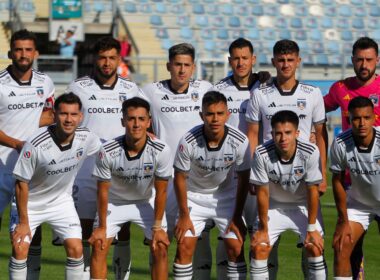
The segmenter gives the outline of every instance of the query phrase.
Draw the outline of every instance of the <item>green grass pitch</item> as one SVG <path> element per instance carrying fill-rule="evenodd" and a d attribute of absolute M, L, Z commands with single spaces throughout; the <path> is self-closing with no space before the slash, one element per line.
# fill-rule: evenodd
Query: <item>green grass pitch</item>
<path fill-rule="evenodd" d="M 296 279 L 303 279 L 300 266 L 301 250 L 296 248 L 297 236 L 290 232 L 286 232 L 282 237 L 279 252 L 279 261 L 280 263 L 278 277 L 279 280 Z M 63 247 L 56 247 L 51 245 L 51 232 L 48 226 L 44 225 L 43 232 L 42 267 L 40 280 L 51 279 L 64 279 L 64 273 L 65 255 Z M 150 279 L 149 272 L 149 262 L 148 254 L 149 248 L 143 245 L 143 232 L 135 226 L 132 226 L 132 237 L 131 241 L 132 255 L 132 270 L 130 278 L 132 280 Z M 326 233 L 325 238 L 325 255 L 329 271 L 329 279 L 332 279 L 333 262 L 332 237 L 335 228 L 336 216 L 336 211 L 333 202 L 332 191 L 330 187 L 327 193 L 322 197 L 321 201 Z M 364 246 L 366 279 L 377 279 L 380 274 L 379 259 L 380 261 L 379 251 L 380 247 L 379 242 L 379 235 L 376 223 L 372 223 L 368 233 L 365 238 Z M 7 229 L 8 221 L 8 211 L 3 216 L 4 219 L 0 236 L 0 279 L 8 279 L 8 262 L 11 250 Z M 172 243 L 169 250 L 169 271 L 171 271 L 172 262 L 174 257 L 175 247 L 175 243 Z M 211 239 L 214 255 L 217 241 L 217 232 L 214 228 Z M 108 279 L 114 279 L 111 267 L 111 260 L 112 252 L 110 252 L 108 260 L 109 270 Z M 216 279 L 215 275 L 215 264 L 213 264 L 212 273 L 212 279 Z M 248 241 L 247 246 L 246 252 L 248 252 Z"/>

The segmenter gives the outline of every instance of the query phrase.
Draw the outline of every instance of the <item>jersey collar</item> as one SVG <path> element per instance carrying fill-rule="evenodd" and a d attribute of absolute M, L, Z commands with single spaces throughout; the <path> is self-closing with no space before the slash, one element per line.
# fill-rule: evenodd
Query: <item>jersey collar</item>
<path fill-rule="evenodd" d="M 75 135 L 72 139 L 68 145 L 62 146 L 59 141 L 54 132 L 54 127 L 56 127 L 56 125 L 55 124 L 48 127 L 48 131 L 51 137 L 56 145 L 60 150 L 61 151 L 65 151 L 71 149 L 73 141 L 75 137 Z"/>
<path fill-rule="evenodd" d="M 295 86 L 290 90 L 292 91 L 286 92 L 285 92 L 278 86 L 277 79 L 274 79 L 274 84 L 277 89 L 278 89 L 279 93 L 283 96 L 289 96 L 293 95 L 297 88 L 299 84 L 299 82 L 297 79 L 296 82 Z"/>
<path fill-rule="evenodd" d="M 23 86 L 30 86 L 31 84 L 31 83 L 33 76 L 33 72 L 32 70 L 31 75 L 29 81 L 25 82 L 22 82 L 14 76 L 11 69 L 12 65 L 9 65 L 6 69 L 12 78 L 18 85 Z"/>
<path fill-rule="evenodd" d="M 123 142 L 123 147 L 125 154 L 126 157 L 128 161 L 139 160 L 144 151 L 147 143 L 148 139 L 149 136 L 147 136 L 143 147 L 139 152 L 138 154 L 134 156 L 130 156 L 128 152 L 128 148 L 126 144 L 125 137 L 125 135 L 122 144 Z"/>
<path fill-rule="evenodd" d="M 97 85 L 103 90 L 114 90 L 114 88 L 119 78 L 117 74 L 114 82 L 111 86 L 106 86 L 100 82 L 96 75 L 95 74 L 93 78 Z"/>
<path fill-rule="evenodd" d="M 190 81 L 188 87 L 181 93 L 178 92 L 174 90 L 171 86 L 170 80 L 165 80 L 166 83 L 169 90 L 174 94 L 187 94 L 190 86 Z"/>
<path fill-rule="evenodd" d="M 217 147 L 210 147 L 208 141 L 208 140 L 204 131 L 204 125 L 203 128 L 203 134 L 206 144 L 207 150 L 210 151 L 219 151 L 223 145 L 224 142 L 227 136 L 229 128 L 225 124 L 224 129 L 224 134 L 222 139 L 219 143 Z"/>
<path fill-rule="evenodd" d="M 249 90 L 250 91 L 253 87 L 257 81 L 258 80 L 255 74 L 253 73 L 251 73 L 249 79 L 249 83 L 247 87 L 243 86 L 241 86 L 234 80 L 234 76 L 232 75 L 229 77 L 232 83 L 237 89 L 237 90 L 241 91 L 245 91 Z"/>

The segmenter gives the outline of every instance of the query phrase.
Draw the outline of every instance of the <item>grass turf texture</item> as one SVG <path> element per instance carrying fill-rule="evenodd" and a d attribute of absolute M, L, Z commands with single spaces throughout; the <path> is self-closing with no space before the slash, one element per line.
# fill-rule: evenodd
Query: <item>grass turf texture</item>
<path fill-rule="evenodd" d="M 282 237 L 279 252 L 279 266 L 278 279 L 303 279 L 300 266 L 301 254 L 301 250 L 296 248 L 296 244 L 298 239 L 296 235 L 290 232 L 286 232 Z M 49 226 L 45 225 L 43 227 L 42 264 L 41 275 L 40 279 L 64 279 L 64 275 L 65 255 L 63 247 L 56 247 L 51 245 L 51 232 Z M 132 237 L 131 241 L 132 255 L 132 270 L 130 280 L 150 279 L 148 255 L 149 248 L 143 245 L 143 232 L 137 227 L 132 224 Z M 333 200 L 332 190 L 329 188 L 326 194 L 322 197 L 321 201 L 326 233 L 325 238 L 325 255 L 329 271 L 329 279 L 332 279 L 333 267 L 333 251 L 331 247 L 332 241 L 332 236 L 335 228 L 336 216 L 336 212 Z M 372 223 L 364 241 L 365 267 L 365 271 L 366 279 L 376 279 L 380 275 L 379 256 L 379 236 L 377 227 L 377 223 Z M 11 251 L 11 248 L 7 231 L 9 214 L 7 210 L 3 215 L 3 219 L 2 229 L 0 233 L 0 279 L 8 279 L 8 262 Z M 217 232 L 214 228 L 211 233 L 211 239 L 213 251 L 213 256 L 212 279 L 216 279 L 215 266 L 215 252 L 217 240 Z M 169 264 L 170 278 L 172 278 L 171 270 L 175 252 L 175 243 L 172 243 L 169 249 Z M 111 266 L 112 260 L 112 252 L 109 253 L 108 264 L 109 270 L 108 279 L 114 279 Z M 248 253 L 248 242 L 246 242 L 246 256 Z"/>

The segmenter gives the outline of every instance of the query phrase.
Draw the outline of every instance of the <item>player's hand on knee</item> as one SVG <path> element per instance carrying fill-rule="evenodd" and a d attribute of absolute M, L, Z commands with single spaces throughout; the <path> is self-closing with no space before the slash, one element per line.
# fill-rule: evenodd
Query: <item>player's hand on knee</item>
<path fill-rule="evenodd" d="M 336 226 L 336 227 L 333 238 L 333 248 L 338 251 L 342 251 L 345 241 L 348 238 L 349 243 L 353 243 L 352 232 L 352 230 L 349 224 L 349 222 L 338 222 Z"/>
<path fill-rule="evenodd" d="M 96 246 L 96 243 L 100 243 L 99 246 L 101 250 L 105 249 L 106 245 L 106 228 L 102 227 L 99 227 L 95 229 L 94 230 L 91 235 L 91 236 L 88 240 L 88 241 L 92 246 Z"/>
<path fill-rule="evenodd" d="M 177 224 L 175 228 L 175 236 L 178 242 L 178 243 L 182 243 L 184 238 L 187 231 L 190 230 L 195 237 L 195 230 L 192 222 L 188 214 L 184 216 L 180 216 L 178 220 Z"/>
<path fill-rule="evenodd" d="M 306 248 L 309 246 L 315 246 L 315 248 L 317 248 L 320 254 L 322 254 L 324 249 L 324 240 L 319 231 L 317 230 L 311 232 L 309 231 L 307 232 L 304 244 Z"/>
<path fill-rule="evenodd" d="M 24 244 L 26 236 L 27 237 L 28 237 L 30 242 L 32 239 L 32 237 L 30 229 L 29 224 L 25 224 L 19 223 L 16 227 L 12 234 L 12 243 L 15 248 L 19 248 Z"/>
<path fill-rule="evenodd" d="M 157 229 L 159 230 L 153 230 L 152 233 L 152 249 L 154 250 L 158 249 L 158 244 L 161 243 L 165 245 L 166 247 L 167 248 L 170 244 L 167 233 L 162 229 Z"/>
<path fill-rule="evenodd" d="M 256 231 L 252 238 L 251 243 L 251 248 L 253 248 L 259 246 L 270 247 L 270 242 L 269 238 L 268 231 L 263 230 L 260 230 Z"/>
<path fill-rule="evenodd" d="M 243 243 L 244 241 L 244 237 L 246 233 L 246 227 L 244 222 L 241 216 L 237 217 L 233 217 L 228 227 L 227 226 L 226 234 L 230 232 L 234 232 L 237 237 L 239 241 L 239 242 Z"/>

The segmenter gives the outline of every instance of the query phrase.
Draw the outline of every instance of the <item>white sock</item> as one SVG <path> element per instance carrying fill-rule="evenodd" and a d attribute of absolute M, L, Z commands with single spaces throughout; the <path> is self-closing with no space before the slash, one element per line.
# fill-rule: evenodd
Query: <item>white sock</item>
<path fill-rule="evenodd" d="M 84 269 L 84 271 L 90 271 L 91 259 L 91 249 L 90 245 L 87 240 L 82 240 L 83 250 Z"/>
<path fill-rule="evenodd" d="M 84 271 L 84 263 L 83 256 L 79 258 L 73 258 L 67 257 L 66 261 L 65 274 L 65 279 L 70 280 L 82 280 Z"/>
<path fill-rule="evenodd" d="M 176 280 L 191 280 L 192 278 L 192 263 L 183 265 L 181 264 L 173 263 L 173 272 L 174 276 L 173 279 Z"/>
<path fill-rule="evenodd" d="M 31 245 L 28 252 L 27 265 L 27 279 L 30 280 L 38 280 L 40 275 L 41 265 L 41 246 L 35 246 Z"/>
<path fill-rule="evenodd" d="M 309 279 L 314 280 L 323 280 L 327 278 L 327 266 L 326 264 L 323 256 L 318 256 L 320 257 L 308 257 L 308 261 L 309 265 L 308 264 L 309 270 Z"/>
<path fill-rule="evenodd" d="M 227 280 L 227 275 L 228 257 L 226 252 L 225 245 L 223 239 L 219 239 L 218 242 L 216 253 L 217 274 L 217 279 L 220 280 Z"/>
<path fill-rule="evenodd" d="M 231 280 L 235 280 L 246 279 L 247 269 L 245 262 L 241 262 L 237 263 L 228 261 L 227 274 L 227 279 Z"/>
<path fill-rule="evenodd" d="M 193 278 L 199 280 L 206 280 L 210 279 L 211 275 L 212 259 L 212 253 L 210 245 L 209 230 L 211 229 L 205 228 L 197 242 L 196 248 L 194 253 L 193 262 Z"/>
<path fill-rule="evenodd" d="M 113 268 L 115 275 L 115 279 L 118 280 L 127 280 L 129 279 L 131 263 L 131 261 L 130 240 L 126 241 L 118 241 L 116 245 L 114 246 L 113 259 Z"/>
<path fill-rule="evenodd" d="M 13 257 L 11 257 L 9 263 L 9 279 L 12 280 L 25 280 L 27 276 L 27 259 L 19 260 L 18 260 Z"/>
<path fill-rule="evenodd" d="M 268 264 L 268 260 L 260 260 L 252 259 L 251 257 L 250 268 L 250 279 L 253 280 L 267 280 L 269 279 Z"/>

